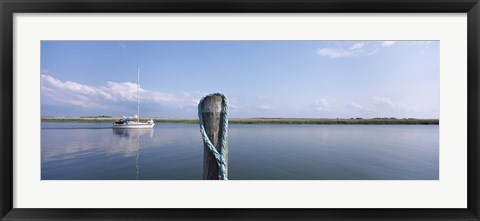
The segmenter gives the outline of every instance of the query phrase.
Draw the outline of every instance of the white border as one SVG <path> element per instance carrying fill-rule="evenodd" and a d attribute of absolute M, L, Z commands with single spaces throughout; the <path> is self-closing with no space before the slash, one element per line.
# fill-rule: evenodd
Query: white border
<path fill-rule="evenodd" d="M 467 208 L 467 175 L 466 171 L 467 153 L 467 19 L 466 14 L 14 14 L 14 208 L 219 208 L 223 207 L 238 208 Z M 441 50 L 440 181 L 229 181 L 225 182 L 211 181 L 40 181 L 40 87 L 40 40 L 275 40 L 440 40 Z"/>

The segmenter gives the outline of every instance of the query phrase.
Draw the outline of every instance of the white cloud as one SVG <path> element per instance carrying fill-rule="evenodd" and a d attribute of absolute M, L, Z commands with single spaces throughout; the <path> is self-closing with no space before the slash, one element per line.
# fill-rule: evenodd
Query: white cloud
<path fill-rule="evenodd" d="M 428 49 L 430 49 L 432 43 L 436 42 L 434 41 L 414 41 L 415 44 L 420 46 L 424 48 L 423 49 L 419 51 L 419 54 L 423 54 L 427 52 Z"/>
<path fill-rule="evenodd" d="M 116 82 L 107 82 L 106 86 L 102 87 L 103 90 L 115 97 L 119 100 L 128 101 L 136 101 L 137 97 L 137 83 L 125 82 L 120 83 Z M 172 102 L 179 101 L 179 98 L 173 95 L 168 93 L 156 92 L 147 90 L 140 88 L 140 99 L 143 100 L 156 102 L 160 103 L 165 102 Z"/>
<path fill-rule="evenodd" d="M 317 54 L 328 57 L 333 58 L 348 57 L 352 57 L 364 55 L 372 55 L 376 53 L 375 48 L 371 46 L 367 47 L 367 44 L 364 42 L 360 42 L 350 43 L 340 42 L 342 43 L 329 44 L 329 47 L 321 48 L 317 49 Z"/>
<path fill-rule="evenodd" d="M 43 74 L 41 76 L 41 88 L 42 96 L 46 96 L 56 103 L 63 103 L 67 104 L 81 107 L 86 108 L 103 108 L 102 102 L 97 101 L 99 100 L 114 101 L 115 99 L 112 95 L 98 88 L 69 81 L 61 81 L 49 75 Z"/>
<path fill-rule="evenodd" d="M 86 108 L 104 108 L 101 104 L 91 101 L 88 97 L 84 96 L 78 96 L 74 99 L 71 99 L 67 100 L 68 103 L 72 105 L 81 107 Z"/>
<path fill-rule="evenodd" d="M 360 105 L 356 103 L 352 102 L 348 102 L 347 105 L 347 107 L 352 109 L 359 110 L 363 109 L 364 108 Z"/>
<path fill-rule="evenodd" d="M 337 49 L 329 48 L 322 48 L 318 50 L 318 54 L 322 56 L 326 56 L 332 58 L 345 57 L 349 57 L 358 55 L 358 51 L 354 50 Z"/>
<path fill-rule="evenodd" d="M 41 94 L 43 98 L 42 102 L 47 102 L 54 103 L 58 105 L 70 105 L 79 107 L 92 109 L 97 108 L 107 108 L 112 104 L 118 104 L 124 102 L 136 102 L 137 98 L 137 84 L 129 82 L 107 82 L 104 86 L 98 87 L 91 86 L 70 81 L 62 81 L 48 74 L 41 74 Z M 198 104 L 199 94 L 194 92 L 186 93 L 191 96 L 185 96 L 182 92 L 178 95 L 154 91 L 146 90 L 140 87 L 140 101 L 144 103 L 163 105 L 168 105 L 174 107 L 194 106 Z M 198 95 L 193 98 L 191 94 Z"/>
<path fill-rule="evenodd" d="M 323 111 L 330 107 L 330 103 L 327 99 L 323 98 L 318 100 L 314 102 L 314 108 L 319 111 Z"/>
<path fill-rule="evenodd" d="M 382 97 L 374 96 L 373 98 L 374 104 L 388 106 L 388 107 L 392 107 L 392 108 L 396 106 L 396 105 L 390 98 L 386 97 Z"/>
<path fill-rule="evenodd" d="M 258 106 L 257 109 L 264 110 L 272 110 L 273 108 L 271 106 L 267 105 L 260 105 L 262 106 Z"/>
<path fill-rule="evenodd" d="M 333 58 L 349 57 L 364 56 L 370 56 L 376 54 L 380 49 L 385 47 L 389 47 L 396 43 L 396 41 L 368 41 L 366 42 L 356 42 L 352 43 L 350 42 L 346 42 L 334 43 L 328 44 L 328 47 L 318 49 L 317 54 L 328 57 Z"/>
<path fill-rule="evenodd" d="M 131 101 L 135 101 L 136 99 L 137 88 L 137 84 L 126 82 L 122 83 L 112 82 L 108 81 L 110 82 L 107 82 L 106 86 L 102 87 L 102 90 L 106 93 L 110 94 L 116 100 Z"/>
<path fill-rule="evenodd" d="M 395 41 L 383 41 L 381 45 L 383 46 L 381 47 L 388 47 L 396 43 Z"/>
<path fill-rule="evenodd" d="M 371 99 L 373 99 L 373 104 L 378 107 L 383 108 L 398 110 L 400 111 L 407 112 L 415 110 L 415 108 L 408 105 L 404 103 L 394 101 L 391 99 L 387 97 L 383 97 L 375 96 Z"/>
<path fill-rule="evenodd" d="M 372 55 L 376 54 L 379 50 L 379 48 L 376 48 L 367 53 L 367 55 Z"/>
<path fill-rule="evenodd" d="M 240 103 L 236 97 L 228 97 L 228 108 L 231 109 L 244 109 L 244 106 L 240 105 L 241 101 Z"/>
<path fill-rule="evenodd" d="M 360 42 L 358 43 L 356 43 L 349 48 L 352 50 L 359 49 L 363 47 L 365 44 L 366 43 Z"/>

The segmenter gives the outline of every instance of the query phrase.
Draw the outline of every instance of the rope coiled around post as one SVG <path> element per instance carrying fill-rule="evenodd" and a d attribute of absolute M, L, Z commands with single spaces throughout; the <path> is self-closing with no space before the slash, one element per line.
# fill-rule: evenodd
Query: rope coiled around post
<path fill-rule="evenodd" d="M 201 99 L 198 106 L 198 112 L 200 128 L 200 131 L 204 142 L 208 147 L 210 151 L 214 156 L 216 160 L 218 168 L 219 168 L 219 172 L 218 176 L 219 180 L 228 180 L 227 175 L 226 164 L 224 154 L 225 150 L 227 133 L 228 125 L 228 116 L 227 97 L 220 93 L 214 93 L 206 96 Z M 202 112 L 202 108 L 204 99 L 211 96 L 222 96 L 222 107 L 221 112 L 223 112 L 222 127 L 222 134 L 220 146 L 220 151 L 217 150 L 208 137 L 204 127 L 204 121 Z"/>

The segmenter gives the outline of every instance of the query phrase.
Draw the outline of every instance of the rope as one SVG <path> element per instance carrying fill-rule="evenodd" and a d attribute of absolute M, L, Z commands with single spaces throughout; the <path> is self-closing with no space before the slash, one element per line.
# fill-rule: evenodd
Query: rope
<path fill-rule="evenodd" d="M 218 168 L 219 168 L 219 172 L 218 176 L 219 180 L 228 180 L 227 175 L 226 164 L 224 154 L 225 150 L 227 133 L 228 123 L 228 118 L 227 97 L 220 93 L 213 93 L 202 98 L 199 103 L 198 108 L 198 112 L 200 128 L 200 131 L 204 142 L 208 147 L 210 151 L 214 156 L 216 160 Z M 202 108 L 204 99 L 211 96 L 222 96 L 222 109 L 223 115 L 222 134 L 220 146 L 220 151 L 217 150 L 208 137 L 204 127 L 204 121 L 202 112 Z"/>

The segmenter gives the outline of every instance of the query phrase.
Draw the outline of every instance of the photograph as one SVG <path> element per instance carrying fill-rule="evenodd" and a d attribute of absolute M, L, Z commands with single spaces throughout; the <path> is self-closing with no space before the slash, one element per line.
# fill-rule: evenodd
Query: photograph
<path fill-rule="evenodd" d="M 386 180 L 439 180 L 440 70 L 440 40 L 171 40 L 113 40 L 41 40 L 40 45 L 40 120 L 41 180 Z"/>
<path fill-rule="evenodd" d="M 1 22 L 0 60 L 2 89 L 2 141 L 0 179 L 0 220 L 333 220 L 342 221 L 373 220 L 437 220 L 480 221 L 479 136 L 479 45 L 480 0 L 425 0 L 402 1 L 391 0 L 303 1 L 285 0 L 251 1 L 92 0 L 86 1 L 47 0 L 23 1 L 0 0 Z"/>

